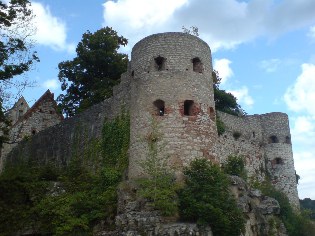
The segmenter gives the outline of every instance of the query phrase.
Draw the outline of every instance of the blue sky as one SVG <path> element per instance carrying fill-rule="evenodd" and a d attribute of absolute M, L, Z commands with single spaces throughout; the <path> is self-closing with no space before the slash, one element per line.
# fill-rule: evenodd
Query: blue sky
<path fill-rule="evenodd" d="M 41 60 L 32 71 L 26 74 L 27 78 L 36 82 L 35 87 L 26 89 L 23 94 L 28 102 L 32 104 L 49 88 L 56 96 L 61 93 L 60 84 L 57 79 L 59 62 L 73 58 L 75 54 L 75 48 L 83 33 L 88 30 L 93 32 L 104 26 L 111 26 L 121 35 L 129 39 L 129 45 L 122 50 L 129 53 L 133 45 L 143 37 L 155 33 L 173 31 L 182 31 L 182 27 L 198 26 L 200 37 L 210 45 L 212 52 L 214 69 L 218 70 L 223 79 L 221 87 L 235 94 L 243 108 L 250 114 L 266 113 L 276 111 L 284 112 L 289 115 L 296 171 L 301 177 L 298 188 L 300 198 L 310 197 L 315 200 L 315 104 L 315 46 L 315 0 L 251 0 L 247 1 L 235 0 L 125 0 L 110 1 L 100 0 L 83 0 L 79 1 L 71 0 L 38 0 L 32 2 L 33 11 L 36 15 L 34 22 L 37 28 L 35 48 Z"/>

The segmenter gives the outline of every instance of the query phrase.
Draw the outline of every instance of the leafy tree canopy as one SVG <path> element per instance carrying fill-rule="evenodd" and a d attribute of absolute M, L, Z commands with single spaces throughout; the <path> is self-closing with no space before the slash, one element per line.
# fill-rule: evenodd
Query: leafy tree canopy
<path fill-rule="evenodd" d="M 216 110 L 224 112 L 230 114 L 238 116 L 243 116 L 241 115 L 247 114 L 245 112 L 237 102 L 237 98 L 233 95 L 230 93 L 220 89 L 219 87 L 221 80 L 221 79 L 217 71 L 214 70 L 212 73 L 213 82 L 214 94 L 215 106 Z"/>
<path fill-rule="evenodd" d="M 27 0 L 12 0 L 7 4 L 0 0 L 0 55 L 1 53 L 0 62 L 0 79 L 1 81 L 13 78 L 14 76 L 19 75 L 29 70 L 32 63 L 38 59 L 35 52 L 30 52 L 30 41 L 27 41 L 28 37 L 34 32 L 28 30 L 29 24 L 33 17 L 32 12 L 30 9 L 30 2 Z"/>
<path fill-rule="evenodd" d="M 179 194 L 180 208 L 180 215 L 183 220 L 192 222 L 197 221 L 198 224 L 203 225 L 210 225 L 214 235 L 229 236 L 239 236 L 244 230 L 244 223 L 245 223 L 242 212 L 237 206 L 236 201 L 229 191 L 229 181 L 227 176 L 223 173 L 218 165 L 216 165 L 205 159 L 197 159 L 192 161 L 189 167 L 185 168 L 184 172 L 186 179 L 186 185 Z"/>
<path fill-rule="evenodd" d="M 125 54 L 117 52 L 119 48 L 126 45 L 128 41 L 122 36 L 118 36 L 116 31 L 109 27 L 105 27 L 93 33 L 88 31 L 82 35 L 82 39 L 77 46 L 76 51 L 77 55 L 73 60 L 61 62 L 59 65 L 59 79 L 62 84 L 61 86 L 62 90 L 67 92 L 63 95 L 60 95 L 57 99 L 60 103 L 62 109 L 66 116 L 72 116 L 81 111 L 91 106 L 104 100 L 112 95 L 112 89 L 114 85 L 118 84 L 121 74 L 127 70 L 128 56 Z"/>

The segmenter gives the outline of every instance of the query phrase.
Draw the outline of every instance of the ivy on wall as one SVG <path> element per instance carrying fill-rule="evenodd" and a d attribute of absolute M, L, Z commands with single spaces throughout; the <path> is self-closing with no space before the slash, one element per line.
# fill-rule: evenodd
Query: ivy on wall
<path fill-rule="evenodd" d="M 117 203 L 116 189 L 123 176 L 128 163 L 127 153 L 129 145 L 129 114 L 124 114 L 111 121 L 105 121 L 101 139 L 88 141 L 81 156 L 76 154 L 81 153 L 74 151 L 69 165 L 65 168 L 58 168 L 51 164 L 42 166 L 29 162 L 11 166 L 6 168 L 0 177 L 0 235 L 4 236 L 29 230 L 42 234 L 57 235 L 92 235 L 94 226 L 103 221 L 105 228 L 111 229 L 114 225 L 114 218 L 116 213 Z M 78 148 L 74 142 L 74 149 Z"/>

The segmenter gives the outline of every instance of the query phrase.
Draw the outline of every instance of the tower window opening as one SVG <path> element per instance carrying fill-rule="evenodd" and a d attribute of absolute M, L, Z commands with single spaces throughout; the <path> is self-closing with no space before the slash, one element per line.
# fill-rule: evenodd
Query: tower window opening
<path fill-rule="evenodd" d="M 31 131 L 32 135 L 35 135 L 36 134 L 36 130 L 34 129 Z"/>
<path fill-rule="evenodd" d="M 277 165 L 282 164 L 284 163 L 282 158 L 275 158 L 275 162 L 274 160 L 275 164 L 279 164 Z"/>
<path fill-rule="evenodd" d="M 286 136 L 285 139 L 285 143 L 290 144 L 291 144 L 291 140 L 290 136 Z"/>
<path fill-rule="evenodd" d="M 279 141 L 277 137 L 278 136 L 273 135 L 269 137 L 269 143 L 279 143 Z"/>
<path fill-rule="evenodd" d="M 154 101 L 154 103 L 153 103 L 155 107 L 156 113 L 156 115 L 160 116 L 164 116 L 165 112 L 165 102 L 163 100 L 157 99 L 159 100 Z"/>
<path fill-rule="evenodd" d="M 132 77 L 134 77 L 134 71 L 132 71 L 131 74 Z"/>
<path fill-rule="evenodd" d="M 202 73 L 203 71 L 203 65 L 201 61 L 197 56 L 196 58 L 194 58 L 192 59 L 193 67 L 193 71 L 196 72 Z"/>
<path fill-rule="evenodd" d="M 154 59 L 155 60 L 155 64 L 158 71 L 165 70 L 165 63 L 166 59 L 163 57 L 159 56 Z"/>
<path fill-rule="evenodd" d="M 188 116 L 192 116 L 193 114 L 193 109 L 194 101 L 192 100 L 185 100 L 184 103 L 184 115 Z"/>

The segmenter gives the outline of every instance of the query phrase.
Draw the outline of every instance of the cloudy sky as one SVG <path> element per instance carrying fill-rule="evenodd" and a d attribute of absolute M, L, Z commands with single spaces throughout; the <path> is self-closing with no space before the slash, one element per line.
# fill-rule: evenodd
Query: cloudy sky
<path fill-rule="evenodd" d="M 111 26 L 121 35 L 129 39 L 129 44 L 123 51 L 129 53 L 134 44 L 143 37 L 155 33 L 171 31 L 182 31 L 182 27 L 196 26 L 199 30 L 200 37 L 208 43 L 212 50 L 214 68 L 219 71 L 222 78 L 222 88 L 232 92 L 238 99 L 243 108 L 250 114 L 266 113 L 276 111 L 284 112 L 289 115 L 296 171 L 301 177 L 299 187 L 300 198 L 310 197 L 315 200 L 315 13 L 315 0 L 309 0 L 243 0 L 118 0 L 114 1 L 96 0 L 38 0 L 32 2 L 32 8 L 37 17 L 33 20 L 37 28 L 37 34 L 33 37 L 36 41 L 36 49 L 41 60 L 36 66 L 34 70 L 27 74 L 28 78 L 36 81 L 36 86 L 25 91 L 24 95 L 31 105 L 48 88 L 52 90 L 56 96 L 60 94 L 60 84 L 57 78 L 58 71 L 57 67 L 59 62 L 73 58 L 75 54 L 75 48 L 83 33 L 88 30 L 93 32 L 104 26 Z"/>

